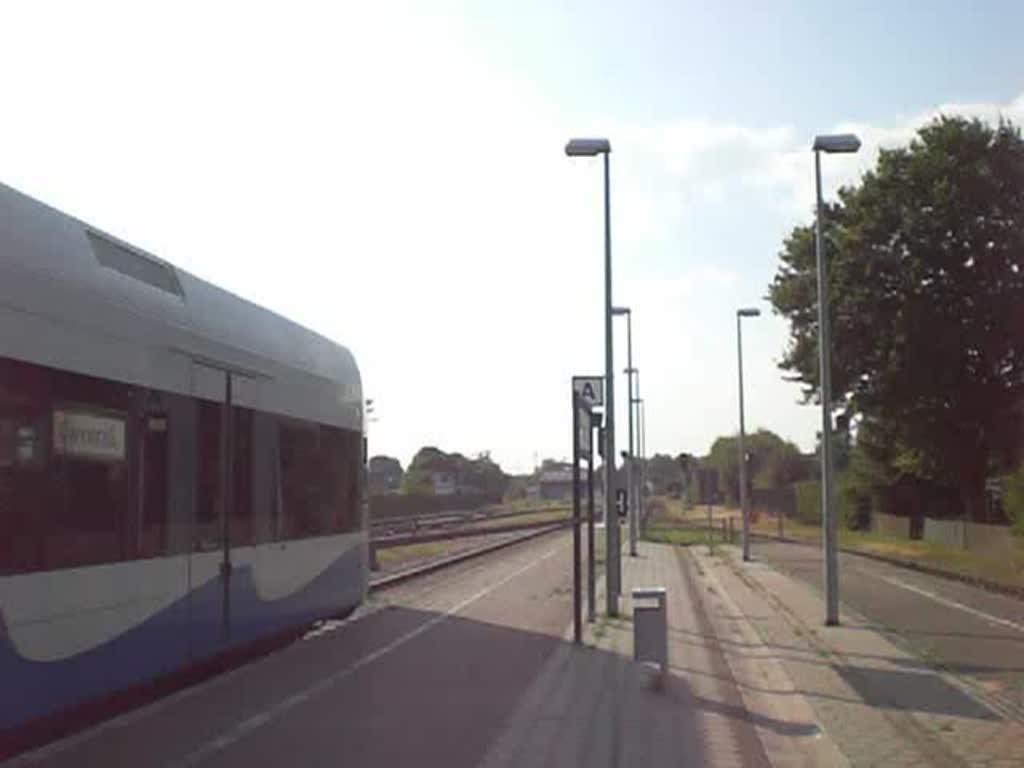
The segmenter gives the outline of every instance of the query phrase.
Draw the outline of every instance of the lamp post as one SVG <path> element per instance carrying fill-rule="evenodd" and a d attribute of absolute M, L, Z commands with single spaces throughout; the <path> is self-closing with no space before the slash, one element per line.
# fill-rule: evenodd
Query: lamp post
<path fill-rule="evenodd" d="M 642 400 L 639 396 L 640 390 L 640 377 L 638 368 L 632 368 L 632 374 L 635 379 L 635 383 L 630 401 L 631 417 L 633 409 L 636 409 L 635 419 L 637 424 L 636 437 L 636 456 L 640 457 L 640 462 L 634 462 L 634 484 L 636 499 L 637 513 L 640 519 L 643 520 L 643 477 L 646 469 L 643 463 L 642 432 L 640 422 L 640 408 Z"/>
<path fill-rule="evenodd" d="M 630 469 L 628 477 L 629 497 L 632 512 L 630 516 L 630 547 L 631 557 L 636 555 L 637 526 L 639 518 L 639 496 L 638 492 L 639 470 L 636 462 L 638 441 L 635 412 L 636 402 L 634 396 L 634 377 L 638 375 L 638 370 L 630 365 L 623 371 L 627 374 L 629 387 L 629 410 L 630 440 L 629 461 Z"/>
<path fill-rule="evenodd" d="M 826 589 L 826 625 L 834 626 L 839 624 L 838 593 L 838 574 L 835 509 L 832 477 L 831 418 L 830 343 L 826 254 L 823 247 L 823 207 L 821 183 L 821 153 L 856 153 L 862 143 L 854 134 L 817 135 L 812 146 L 815 158 L 816 205 L 815 248 L 817 269 L 820 387 L 822 418 L 821 444 L 822 508 L 824 531 L 824 577 Z"/>
<path fill-rule="evenodd" d="M 643 514 L 643 501 L 646 488 L 646 423 L 645 402 L 643 398 L 639 398 L 638 403 L 638 451 L 640 458 L 639 483 L 639 489 L 638 498 L 640 502 L 640 513 Z"/>
<path fill-rule="evenodd" d="M 747 485 L 747 459 L 745 449 L 744 391 L 743 384 L 742 333 L 742 319 L 746 317 L 756 317 L 760 315 L 760 310 L 753 308 L 745 308 L 737 310 L 737 340 L 738 362 L 739 406 L 739 441 L 738 439 L 740 495 L 742 523 L 742 556 L 744 561 L 750 561 L 749 504 Z"/>
<path fill-rule="evenodd" d="M 595 513 L 594 490 L 594 450 L 592 449 L 588 454 L 587 495 L 588 506 L 587 523 L 588 529 L 587 542 L 588 554 L 587 558 L 588 566 L 587 580 L 588 602 L 588 622 L 594 623 L 596 616 L 596 586 L 595 563 L 594 519 Z M 592 444 L 599 438 L 604 414 L 591 411 L 591 434 Z"/>
<path fill-rule="evenodd" d="M 621 584 L 619 532 L 618 519 L 614 511 L 615 485 L 614 394 L 614 372 L 612 318 L 612 270 L 610 220 L 610 176 L 609 165 L 611 148 L 608 139 L 601 138 L 595 139 L 576 138 L 569 141 L 565 147 L 566 155 L 570 157 L 590 157 L 602 155 L 604 160 L 604 233 L 605 255 L 604 315 L 605 337 L 605 471 L 604 475 L 605 491 L 607 582 L 606 596 L 608 616 L 618 616 L 618 600 Z"/>
<path fill-rule="evenodd" d="M 630 556 L 637 557 L 637 500 L 635 494 L 634 459 L 634 429 L 633 408 L 631 404 L 628 410 L 628 425 L 629 441 L 628 456 L 626 465 L 627 475 L 627 485 L 629 540 L 629 546 Z M 626 307 L 613 307 L 613 314 L 618 316 L 624 315 L 627 320 L 627 365 L 626 369 L 630 404 L 633 396 L 632 381 L 633 370 L 631 335 L 631 309 Z"/>

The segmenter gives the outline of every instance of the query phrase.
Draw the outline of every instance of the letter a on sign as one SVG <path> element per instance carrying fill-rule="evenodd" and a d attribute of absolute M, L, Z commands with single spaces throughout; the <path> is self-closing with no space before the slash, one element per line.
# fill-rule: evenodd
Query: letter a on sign
<path fill-rule="evenodd" d="M 603 398 L 604 382 L 603 377 L 597 376 L 579 376 L 573 378 L 573 382 L 574 390 L 585 405 L 590 408 L 603 406 Z"/>

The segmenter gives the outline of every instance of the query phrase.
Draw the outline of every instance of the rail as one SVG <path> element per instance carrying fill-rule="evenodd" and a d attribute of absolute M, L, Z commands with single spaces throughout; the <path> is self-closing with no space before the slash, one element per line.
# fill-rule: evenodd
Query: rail
<path fill-rule="evenodd" d="M 515 536 L 458 553 L 386 575 L 371 579 L 369 585 L 371 591 L 382 590 L 472 559 L 551 533 L 566 529 L 572 522 L 547 523 L 546 527 L 536 528 Z"/>
<path fill-rule="evenodd" d="M 565 512 L 568 516 L 569 507 L 554 506 L 556 507 L 533 507 L 519 510 L 501 511 L 492 511 L 485 507 L 472 510 L 448 511 L 415 516 L 394 516 L 370 521 L 371 536 L 380 537 L 384 532 L 397 533 L 411 530 L 416 531 L 422 528 L 426 529 L 473 523 L 481 521 L 506 519 L 541 513 Z"/>

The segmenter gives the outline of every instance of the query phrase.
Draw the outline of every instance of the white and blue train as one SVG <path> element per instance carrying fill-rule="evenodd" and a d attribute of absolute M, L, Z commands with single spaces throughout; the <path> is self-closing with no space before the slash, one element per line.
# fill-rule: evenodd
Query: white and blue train
<path fill-rule="evenodd" d="M 112 693 L 137 688 L 325 616 L 344 612 L 361 602 L 367 590 L 367 531 L 364 495 L 364 419 L 360 374 L 347 349 L 39 202 L 0 185 L 0 739 L 41 721 L 58 719 Z"/>

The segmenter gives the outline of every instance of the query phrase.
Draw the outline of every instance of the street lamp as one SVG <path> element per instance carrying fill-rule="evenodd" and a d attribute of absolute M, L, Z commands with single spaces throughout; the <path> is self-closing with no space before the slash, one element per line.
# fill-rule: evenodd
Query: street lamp
<path fill-rule="evenodd" d="M 635 468 L 634 483 L 636 489 L 637 511 L 639 518 L 643 520 L 643 504 L 644 500 L 643 489 L 643 479 L 646 469 L 643 459 L 643 436 L 640 411 L 643 399 L 639 397 L 640 387 L 639 369 L 633 368 L 632 373 L 635 378 L 635 385 L 633 389 L 635 396 L 630 398 L 631 412 L 631 418 L 633 414 L 631 410 L 636 409 L 636 421 L 637 425 L 636 436 L 636 454 L 640 459 Z"/>
<path fill-rule="evenodd" d="M 642 504 L 646 487 L 646 426 L 645 403 L 644 399 L 640 398 L 638 402 L 638 452 L 640 457 L 639 498 Z"/>
<path fill-rule="evenodd" d="M 615 491 L 614 392 L 614 373 L 612 319 L 612 270 L 610 220 L 610 185 L 609 166 L 611 147 L 607 138 L 576 138 L 569 141 L 564 148 L 568 157 L 588 157 L 603 155 L 604 163 L 604 230 L 605 252 L 604 321 L 605 329 L 605 411 L 606 415 L 605 438 L 605 499 L 607 578 L 607 612 L 609 616 L 618 616 L 618 598 L 621 588 L 619 529 L 617 517 L 613 510 Z"/>
<path fill-rule="evenodd" d="M 744 446 L 745 438 L 743 371 L 742 346 L 742 319 L 746 317 L 760 317 L 760 310 L 756 308 L 743 308 L 736 311 L 737 319 L 738 380 L 739 388 L 739 470 L 741 513 L 742 519 L 742 555 L 744 561 L 750 561 L 749 504 L 747 486 L 747 459 Z"/>
<path fill-rule="evenodd" d="M 637 557 L 636 543 L 637 539 L 637 500 L 635 495 L 634 468 L 634 430 L 633 409 L 631 404 L 628 410 L 629 451 L 626 465 L 627 475 L 627 494 L 629 514 L 629 544 L 630 556 Z M 631 326 L 631 309 L 624 307 L 613 307 L 613 314 L 617 316 L 625 315 L 627 322 L 627 369 L 629 398 L 630 404 L 633 396 L 632 381 L 633 366 L 632 361 Z"/>
<path fill-rule="evenodd" d="M 822 413 L 821 459 L 823 524 L 825 528 L 824 535 L 824 574 L 826 590 L 826 626 L 838 626 L 838 574 L 835 509 L 832 476 L 831 420 L 830 343 L 826 255 L 823 246 L 823 210 L 820 153 L 856 153 L 862 144 L 854 134 L 816 135 L 812 148 L 815 156 L 816 206 L 815 245 L 817 272 L 820 382 L 820 394 Z"/>

